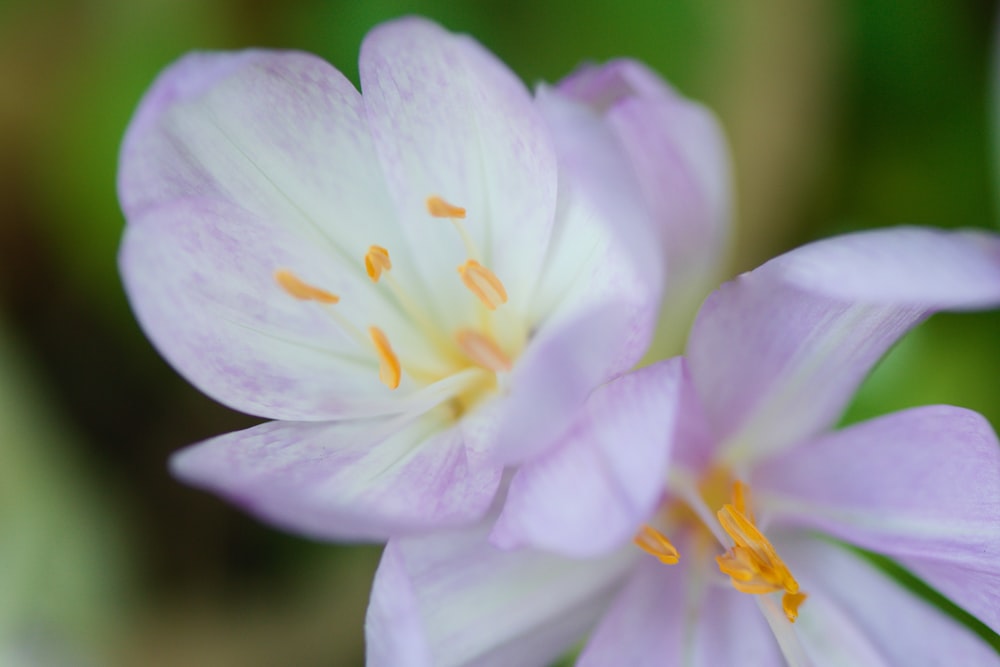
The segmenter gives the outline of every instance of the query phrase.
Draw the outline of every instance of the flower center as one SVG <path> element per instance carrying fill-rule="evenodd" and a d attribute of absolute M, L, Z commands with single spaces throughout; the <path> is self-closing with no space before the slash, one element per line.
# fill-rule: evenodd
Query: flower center
<path fill-rule="evenodd" d="M 737 479 L 731 482 L 731 496 L 728 503 L 720 491 L 731 477 L 725 469 L 713 468 L 702 479 L 689 502 L 673 500 L 666 504 L 661 514 L 663 524 L 678 530 L 693 529 L 692 545 L 699 545 L 711 540 L 713 535 L 719 542 L 723 541 L 723 533 L 717 532 L 708 507 L 721 507 L 715 514 L 718 524 L 732 543 L 725 553 L 715 557 L 719 570 L 730 578 L 731 585 L 739 592 L 750 594 L 782 593 L 782 608 L 788 620 L 793 623 L 798 615 L 798 609 L 807 597 L 771 543 L 757 527 L 751 505 L 751 495 L 749 487 Z M 679 561 L 679 552 L 659 530 L 646 523 L 633 539 L 635 544 L 664 563 L 673 564 Z"/>
<path fill-rule="evenodd" d="M 475 299 L 473 307 L 479 311 L 475 326 L 463 326 L 449 333 L 445 332 L 420 304 L 392 274 L 393 264 L 388 248 L 372 244 L 363 258 L 364 269 L 372 283 L 383 285 L 417 333 L 437 352 L 438 370 L 429 370 L 424 359 L 402 359 L 390 342 L 390 335 L 405 334 L 389 330 L 366 322 L 367 336 L 336 309 L 341 297 L 319 286 L 308 284 L 286 267 L 274 272 L 275 281 L 289 295 L 298 300 L 313 302 L 324 308 L 339 326 L 377 364 L 379 380 L 390 389 L 396 389 L 405 375 L 426 385 L 470 368 L 483 372 L 472 376 L 454 400 L 458 412 L 463 412 L 499 383 L 499 376 L 511 370 L 519 345 L 503 345 L 494 335 L 493 319 L 498 308 L 507 303 L 508 294 L 501 280 L 482 263 L 482 255 L 463 225 L 466 210 L 435 195 L 427 198 L 426 207 L 430 217 L 450 220 L 461 238 L 468 258 L 456 268 L 460 281 Z"/>

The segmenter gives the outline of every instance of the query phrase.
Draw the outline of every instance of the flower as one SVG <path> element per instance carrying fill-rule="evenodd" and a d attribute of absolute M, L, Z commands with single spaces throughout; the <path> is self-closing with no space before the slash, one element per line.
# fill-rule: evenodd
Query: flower
<path fill-rule="evenodd" d="M 561 445 L 519 468 L 494 526 L 487 522 L 473 530 L 389 541 L 374 584 L 367 626 L 371 666 L 546 665 L 596 625 L 577 662 L 581 667 L 631 665 L 996 664 L 997 654 L 972 632 L 902 587 L 838 541 L 891 557 L 996 631 L 1000 629 L 1000 446 L 989 424 L 976 413 L 948 405 L 910 409 L 835 431 L 831 429 L 866 373 L 902 334 L 935 310 L 980 308 L 1000 303 L 1000 238 L 985 233 L 901 228 L 843 236 L 802 247 L 722 286 L 705 301 L 691 330 L 686 356 L 654 364 L 606 384 L 588 403 L 586 419 L 602 425 L 572 431 Z"/>
<path fill-rule="evenodd" d="M 332 539 L 374 538 L 475 520 L 489 508 L 505 467 L 540 452 L 563 431 L 594 387 L 631 367 L 644 351 L 654 323 L 662 274 L 655 224 L 636 175 L 639 170 L 599 114 L 583 103 L 555 92 L 536 102 L 512 73 L 475 42 L 413 17 L 378 26 L 365 39 L 359 59 L 363 97 L 344 76 L 320 59 L 303 53 L 258 51 L 189 55 L 166 70 L 143 99 L 125 136 L 119 171 L 119 195 L 128 222 L 119 259 L 128 297 L 143 329 L 170 363 L 202 391 L 233 408 L 276 421 L 194 445 L 172 458 L 173 471 L 182 479 L 226 496 L 255 514 L 290 530 Z M 561 102 L 584 124 L 559 128 L 550 108 Z M 587 181 L 585 165 L 615 165 L 600 182 Z"/>

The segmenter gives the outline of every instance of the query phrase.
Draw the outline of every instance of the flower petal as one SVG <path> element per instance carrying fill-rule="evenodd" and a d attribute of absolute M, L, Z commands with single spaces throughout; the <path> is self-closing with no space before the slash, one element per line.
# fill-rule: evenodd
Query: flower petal
<path fill-rule="evenodd" d="M 271 227 L 295 233 L 330 252 L 330 261 L 341 262 L 363 276 L 363 254 L 373 242 L 397 251 L 399 232 L 368 129 L 360 94 L 342 74 L 314 55 L 292 52 L 249 51 L 224 54 L 195 53 L 182 59 L 162 73 L 142 101 L 127 132 L 119 160 L 119 195 L 129 223 L 149 209 L 187 199 L 222 201 L 244 209 Z"/>
<path fill-rule="evenodd" d="M 705 572 L 697 569 L 682 556 L 678 565 L 666 566 L 651 558 L 643 559 L 589 641 L 576 667 L 659 667 L 663 665 L 688 665 L 692 667 L 715 667 L 719 665 L 782 665 L 777 646 L 752 597 L 723 586 L 712 585 L 705 581 Z"/>
<path fill-rule="evenodd" d="M 370 667 L 456 667 L 460 666 L 493 667 L 544 667 L 565 651 L 595 623 L 633 559 L 630 551 L 602 559 L 575 561 L 535 551 L 502 552 L 487 543 L 488 523 L 477 529 L 443 534 L 432 537 L 391 540 L 375 577 L 366 625 Z"/>
<path fill-rule="evenodd" d="M 586 410 L 555 449 L 521 467 L 513 478 L 506 501 L 490 540 L 505 549 L 527 545 L 573 557 L 590 557 L 609 552 L 627 542 L 653 512 L 662 495 L 673 430 L 679 384 L 683 370 L 681 358 L 675 358 L 628 374 L 595 391 L 586 404 Z"/>
<path fill-rule="evenodd" d="M 629 348 L 628 341 L 636 339 L 637 333 L 629 329 L 634 323 L 628 305 L 606 302 L 541 330 L 522 355 L 509 378 L 509 390 L 503 401 L 503 412 L 493 454 L 496 460 L 508 464 L 518 463 L 538 455 L 556 442 L 565 433 L 579 413 L 591 391 L 625 369 L 621 368 L 614 352 Z"/>
<path fill-rule="evenodd" d="M 483 261 L 503 282 L 511 299 L 505 307 L 514 311 L 525 309 L 546 253 L 556 205 L 557 172 L 554 152 L 548 133 L 525 87 L 501 62 L 468 37 L 453 35 L 425 19 L 407 18 L 380 25 L 369 33 L 361 48 L 360 70 L 364 99 L 375 142 L 404 231 L 422 251 L 416 258 L 443 320 L 454 327 L 454 300 L 467 298 L 453 272 L 456 253 L 462 253 L 460 239 L 445 221 L 429 218 L 425 201 L 434 194 L 468 211 L 464 226 L 485 256 Z"/>
<path fill-rule="evenodd" d="M 934 310 L 976 308 L 1000 302 L 1000 237 L 976 232 L 946 232 L 908 227 L 856 234 L 823 241 L 792 251 L 723 286 L 706 300 L 692 330 L 687 351 L 692 375 L 720 441 L 733 459 L 750 458 L 780 449 L 831 426 L 871 367 L 900 336 Z"/>
<path fill-rule="evenodd" d="M 852 543 L 893 557 L 993 628 L 1000 631 L 1000 444 L 986 420 L 974 412 L 945 405 L 908 410 L 859 424 L 788 451 L 761 465 L 752 477 L 758 504 L 776 522 L 789 522 L 821 530 Z"/>
<path fill-rule="evenodd" d="M 635 60 L 615 60 L 601 66 L 585 66 L 559 83 L 557 91 L 584 104 L 600 115 L 619 142 L 638 181 L 667 258 L 666 297 L 668 306 L 664 309 L 661 335 L 679 346 L 688 331 L 673 322 L 687 322 L 720 270 L 720 260 L 731 225 L 731 167 L 725 139 L 714 115 L 704 107 L 680 96 L 655 73 Z"/>
<path fill-rule="evenodd" d="M 207 394 L 233 408 L 264 417 L 299 420 L 360 417 L 412 410 L 411 400 L 432 405 L 448 397 L 441 384 L 414 393 L 413 385 L 405 381 L 394 393 L 379 382 L 379 360 L 374 347 L 346 330 L 328 310 L 334 307 L 343 320 L 377 325 L 387 332 L 403 365 L 428 356 L 417 336 L 393 336 L 411 329 L 398 312 L 372 291 L 368 279 L 331 268 L 328 254 L 233 204 L 215 200 L 186 200 L 153 208 L 140 215 L 127 227 L 120 254 L 120 265 L 129 299 L 143 328 L 163 355 L 186 377 Z M 297 300 L 283 290 L 275 279 L 275 268 L 292 267 L 300 279 L 341 295 L 341 303 L 331 306 Z"/>
<path fill-rule="evenodd" d="M 859 557 L 843 548 L 799 533 L 797 538 L 779 540 L 776 545 L 809 596 L 800 609 L 800 615 L 794 627 L 815 664 L 851 667 L 858 665 L 960 665 L 972 667 L 998 664 L 995 651 L 967 628 L 902 587 Z"/>
<path fill-rule="evenodd" d="M 178 452 L 171 460 L 172 471 L 184 481 L 220 494 L 257 516 L 292 531 L 322 539 L 381 539 L 418 530 L 471 522 L 485 514 L 500 483 L 501 469 L 485 464 L 463 440 L 464 432 L 458 426 L 449 428 L 450 417 L 439 409 L 407 424 L 392 419 L 318 423 L 272 422 L 218 437 Z"/>

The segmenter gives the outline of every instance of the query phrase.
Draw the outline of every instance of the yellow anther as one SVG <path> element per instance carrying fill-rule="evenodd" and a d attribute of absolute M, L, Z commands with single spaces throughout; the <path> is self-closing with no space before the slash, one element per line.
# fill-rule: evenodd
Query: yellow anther
<path fill-rule="evenodd" d="M 390 389 L 396 389 L 399 385 L 401 377 L 401 368 L 400 363 L 385 334 L 377 327 L 371 326 L 369 330 L 369 334 L 379 358 L 379 379 Z"/>
<path fill-rule="evenodd" d="M 738 480 L 734 480 L 732 491 L 733 504 L 737 511 L 745 517 L 752 523 L 756 523 L 752 510 L 752 505 L 751 492 L 749 486 Z"/>
<path fill-rule="evenodd" d="M 383 271 L 389 271 L 392 267 L 391 261 L 388 251 L 383 247 L 376 245 L 371 245 L 364 258 L 366 271 L 372 282 L 378 283 Z"/>
<path fill-rule="evenodd" d="M 798 583 L 769 541 L 738 506 L 742 505 L 746 509 L 749 503 L 749 488 L 737 481 L 733 487 L 734 504 L 725 504 L 717 514 L 721 526 L 732 539 L 735 545 L 726 553 L 716 558 L 720 571 L 730 577 L 732 586 L 741 593 L 762 594 L 784 591 L 783 608 L 789 621 L 793 622 L 797 618 L 798 608 L 807 596 L 800 592 Z"/>
<path fill-rule="evenodd" d="M 508 297 L 504 286 L 494 273 L 473 259 L 469 259 L 457 269 L 464 284 L 489 310 L 495 310 L 498 306 L 507 302 Z"/>
<path fill-rule="evenodd" d="M 647 524 L 644 524 L 635 536 L 633 540 L 634 544 L 643 550 L 659 559 L 662 563 L 670 565 L 678 563 L 680 557 L 679 553 L 672 543 L 659 531 Z"/>
<path fill-rule="evenodd" d="M 491 337 L 471 329 L 460 329 L 455 336 L 458 347 L 469 359 L 477 365 L 487 370 L 495 372 L 507 372 L 511 370 L 512 364 L 510 359 L 495 341 Z"/>
<path fill-rule="evenodd" d="M 327 304 L 335 304 L 340 301 L 338 296 L 326 290 L 307 284 L 300 279 L 291 271 L 287 269 L 280 269 L 274 272 L 274 277 L 276 281 L 288 294 L 297 299 L 307 301 L 315 301 Z"/>
<path fill-rule="evenodd" d="M 441 218 L 456 218 L 461 219 L 466 217 L 466 209 L 453 205 L 436 195 L 432 195 L 426 199 L 426 206 L 429 214 L 434 217 Z"/>

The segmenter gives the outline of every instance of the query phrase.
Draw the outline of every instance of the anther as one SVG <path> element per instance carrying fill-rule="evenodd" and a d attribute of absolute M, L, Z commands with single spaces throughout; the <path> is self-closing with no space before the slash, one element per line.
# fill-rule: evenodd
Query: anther
<path fill-rule="evenodd" d="M 426 206 L 429 214 L 433 217 L 459 219 L 465 218 L 467 212 L 464 208 L 453 205 L 436 195 L 432 195 L 426 199 Z"/>
<path fill-rule="evenodd" d="M 338 296 L 326 290 L 307 284 L 300 279 L 291 271 L 287 269 L 280 269 L 274 272 L 274 278 L 281 288 L 294 298 L 305 301 L 315 301 L 327 304 L 335 304 L 339 302 Z"/>
<path fill-rule="evenodd" d="M 633 539 L 634 544 L 643 550 L 659 559 L 662 563 L 670 565 L 678 563 L 680 557 L 679 553 L 672 543 L 659 531 L 647 524 L 644 524 Z"/>
<path fill-rule="evenodd" d="M 388 251 L 383 247 L 376 245 L 371 245 L 364 258 L 366 271 L 372 282 L 377 283 L 382 275 L 383 271 L 389 271 L 392 267 L 391 261 Z"/>
<path fill-rule="evenodd" d="M 510 359 L 493 339 L 488 336 L 471 329 L 460 329 L 455 336 L 458 346 L 465 355 L 473 362 L 484 369 L 495 372 L 509 372 L 513 365 Z"/>
<path fill-rule="evenodd" d="M 390 389 L 396 389 L 399 385 L 401 377 L 401 368 L 400 363 L 385 334 L 377 327 L 371 326 L 369 330 L 369 334 L 379 358 L 379 379 Z"/>
<path fill-rule="evenodd" d="M 498 306 L 507 302 L 508 297 L 504 286 L 494 273 L 473 259 L 469 259 L 457 269 L 463 283 L 489 310 L 495 310 Z"/>

